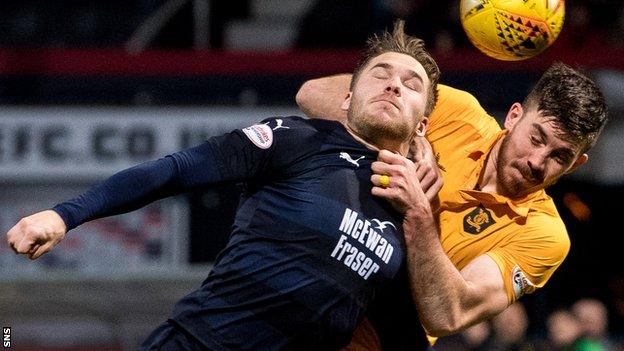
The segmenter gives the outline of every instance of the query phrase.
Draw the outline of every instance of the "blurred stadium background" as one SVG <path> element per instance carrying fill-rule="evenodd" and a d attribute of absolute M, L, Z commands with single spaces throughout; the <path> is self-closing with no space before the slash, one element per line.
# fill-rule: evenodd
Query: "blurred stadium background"
<path fill-rule="evenodd" d="M 442 68 L 442 82 L 473 92 L 490 112 L 500 119 L 511 103 L 523 98 L 542 71 L 556 59 L 587 70 L 601 85 L 611 106 L 612 119 L 586 166 L 550 189 L 572 237 L 572 252 L 545 289 L 522 299 L 528 315 L 527 328 L 511 322 L 502 325 L 522 332 L 521 338 L 535 349 L 549 345 L 548 316 L 558 309 L 568 309 L 580 298 L 595 298 L 607 307 L 608 317 L 597 317 L 608 324 L 608 338 L 614 351 L 624 336 L 624 266 L 622 256 L 621 204 L 624 194 L 624 3 L 620 0 L 569 0 L 563 32 L 554 46 L 536 58 L 514 63 L 491 60 L 469 45 L 458 21 L 458 0 L 185 0 L 83 1 L 3 0 L 0 6 L 0 230 L 3 234 L 21 217 L 84 191 L 89 185 L 125 167 L 200 143 L 206 137 L 247 125 L 268 116 L 299 114 L 294 102 L 294 95 L 304 79 L 353 70 L 365 38 L 401 17 L 407 20 L 408 31 L 425 39 Z M 58 248 L 34 263 L 12 254 L 4 239 L 0 240 L 0 325 L 11 328 L 11 347 L 16 350 L 131 350 L 168 315 L 175 301 L 199 285 L 210 269 L 210 262 L 225 243 L 238 195 L 235 186 L 223 189 L 211 189 L 162 201 L 134 213 L 90 223 L 70 233 Z M 447 346 L 441 350 L 478 349 L 474 346 Z M 495 324 L 486 326 L 490 340 L 498 332 Z"/>

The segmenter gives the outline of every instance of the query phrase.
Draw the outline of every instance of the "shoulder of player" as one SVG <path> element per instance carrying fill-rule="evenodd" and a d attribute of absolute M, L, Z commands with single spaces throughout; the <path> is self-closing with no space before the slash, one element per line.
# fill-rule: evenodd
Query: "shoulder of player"
<path fill-rule="evenodd" d="M 264 119 L 259 123 L 266 125 L 275 131 L 284 131 L 288 130 L 291 132 L 296 131 L 312 133 L 320 131 L 329 130 L 341 125 L 340 123 L 332 120 L 313 119 L 297 116 L 277 116 Z"/>
<path fill-rule="evenodd" d="M 313 148 L 320 142 L 325 139 L 325 135 L 338 128 L 342 128 L 339 122 L 325 120 L 309 119 L 297 116 L 277 116 L 264 119 L 250 127 L 242 128 L 242 132 L 258 147 L 262 149 L 266 149 L 270 148 L 274 145 L 278 145 L 279 148 L 288 147 L 286 148 L 295 147 L 299 149 L 305 145 Z"/>
<path fill-rule="evenodd" d="M 526 240 L 532 242 L 538 242 L 542 245 L 551 247 L 555 246 L 560 248 L 567 252 L 570 246 L 570 239 L 565 224 L 558 213 L 537 209 L 529 212 L 527 216 L 526 221 L 520 228 L 518 235 L 516 239 Z"/>
<path fill-rule="evenodd" d="M 436 107 L 444 107 L 448 104 L 452 104 L 459 107 L 467 107 L 483 109 L 475 96 L 470 93 L 466 91 L 451 87 L 446 85 L 440 84 L 438 87 L 438 102 Z"/>
<path fill-rule="evenodd" d="M 434 130 L 444 129 L 444 126 L 448 126 L 453 125 L 453 130 L 457 129 L 457 123 L 471 125 L 479 132 L 489 135 L 501 129 L 495 118 L 488 114 L 475 97 L 468 92 L 447 86 L 443 85 L 438 85 L 438 101 L 433 111 L 430 116 L 430 127 Z"/>

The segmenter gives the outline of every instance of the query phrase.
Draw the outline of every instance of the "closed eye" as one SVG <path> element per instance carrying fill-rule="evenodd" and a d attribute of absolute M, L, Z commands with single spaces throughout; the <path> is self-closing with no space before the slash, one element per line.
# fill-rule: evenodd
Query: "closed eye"
<path fill-rule="evenodd" d="M 388 69 L 380 66 L 377 66 L 371 69 L 371 74 L 374 78 L 381 79 L 387 79 L 390 75 Z"/>
<path fill-rule="evenodd" d="M 555 151 L 552 156 L 558 164 L 565 165 L 571 162 L 573 155 L 567 152 L 561 151 Z"/>
<path fill-rule="evenodd" d="M 422 81 L 420 79 L 414 78 L 410 78 L 404 82 L 404 85 L 408 88 L 415 91 L 421 92 L 423 89 Z"/>
<path fill-rule="evenodd" d="M 530 140 L 532 144 L 532 145 L 537 146 L 541 144 L 541 140 L 539 140 L 536 136 L 532 135 L 530 136 Z"/>

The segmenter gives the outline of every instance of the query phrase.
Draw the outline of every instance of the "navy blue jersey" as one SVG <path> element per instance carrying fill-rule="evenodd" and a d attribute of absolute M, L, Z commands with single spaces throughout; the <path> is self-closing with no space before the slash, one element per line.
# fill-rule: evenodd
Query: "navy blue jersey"
<path fill-rule="evenodd" d="M 378 288 L 396 275 L 404 259 L 402 217 L 384 200 L 371 196 L 371 164 L 378 154 L 359 143 L 337 122 L 290 117 L 269 119 L 260 124 L 211 139 L 199 147 L 178 153 L 159 161 L 165 171 L 141 170 L 149 180 L 131 182 L 127 174 L 94 193 L 109 192 L 119 183 L 142 188 L 144 183 L 155 184 L 147 189 L 134 189 L 141 197 L 112 201 L 113 205 L 93 204 L 92 196 L 85 196 L 54 208 L 73 226 L 91 218 L 134 208 L 154 199 L 195 186 L 228 182 L 245 182 L 247 186 L 237 212 L 230 241 L 217 259 L 213 269 L 200 288 L 182 299 L 175 308 L 171 319 L 213 350 L 305 350 L 336 349 L 347 344 Z M 81 207 L 90 207 L 89 211 L 75 211 Z"/>
<path fill-rule="evenodd" d="M 391 282 L 376 290 L 375 300 L 369 305 L 367 313 L 367 318 L 376 331 L 383 350 L 400 351 L 421 351 L 428 350 L 430 345 L 428 339 L 420 321 L 412 298 L 407 269 L 404 265 L 395 277 Z"/>

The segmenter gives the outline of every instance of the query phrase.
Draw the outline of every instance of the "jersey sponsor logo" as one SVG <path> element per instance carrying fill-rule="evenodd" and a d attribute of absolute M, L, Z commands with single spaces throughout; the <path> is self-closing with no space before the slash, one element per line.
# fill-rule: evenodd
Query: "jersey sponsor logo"
<path fill-rule="evenodd" d="M 272 129 L 268 126 L 264 124 L 258 124 L 242 129 L 242 130 L 246 135 L 252 142 L 253 144 L 262 149 L 268 149 L 272 145 L 273 139 L 273 133 Z"/>
<path fill-rule="evenodd" d="M 383 233 L 383 231 L 388 225 L 392 226 L 396 231 L 396 227 L 392 222 L 388 221 L 383 221 L 383 222 L 377 219 L 372 219 L 371 221 L 376 223 L 378 225 L 374 228 L 381 230 Z"/>
<path fill-rule="evenodd" d="M 396 232 L 396 226 L 389 221 L 381 221 L 377 219 L 368 220 L 359 215 L 359 213 L 346 207 L 340 226 L 338 230 L 346 234 L 341 235 L 330 256 L 341 262 L 354 271 L 361 277 L 366 280 L 374 273 L 378 272 L 381 262 L 388 264 L 394 253 L 394 246 L 380 235 L 387 228 L 392 227 Z M 374 259 L 375 256 L 381 260 L 378 264 Z M 378 223 L 377 227 L 373 227 L 372 223 Z M 356 244 L 354 241 L 358 241 L 361 245 Z"/>
<path fill-rule="evenodd" d="M 346 152 L 340 152 L 339 157 L 356 166 L 357 167 L 361 166 L 359 164 L 359 162 L 360 160 L 365 158 L 365 156 L 362 156 L 356 159 L 353 159 L 351 155 Z"/>
<path fill-rule="evenodd" d="M 465 216 L 463 222 L 464 231 L 467 233 L 476 235 L 482 232 L 491 225 L 496 223 L 491 214 L 490 211 L 485 208 L 481 205 L 477 207 Z"/>
<path fill-rule="evenodd" d="M 521 296 L 534 290 L 534 286 L 528 279 L 524 273 L 517 265 L 512 272 L 512 283 L 516 299 L 520 298 Z"/>

